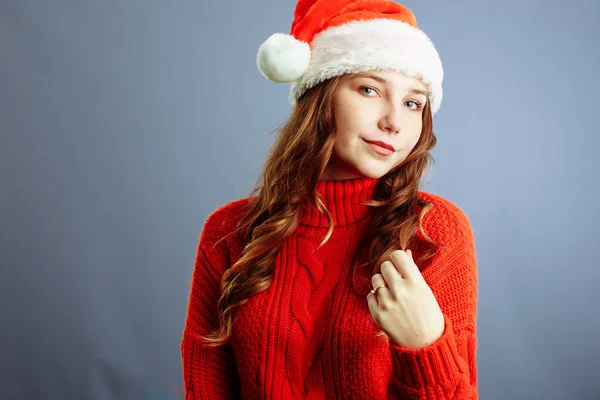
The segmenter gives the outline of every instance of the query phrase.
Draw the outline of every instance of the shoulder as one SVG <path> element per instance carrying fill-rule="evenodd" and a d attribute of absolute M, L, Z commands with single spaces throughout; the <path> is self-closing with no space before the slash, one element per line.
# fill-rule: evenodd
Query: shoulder
<path fill-rule="evenodd" d="M 231 201 L 212 210 L 207 217 L 199 235 L 196 248 L 196 267 L 203 265 L 210 265 L 216 274 L 222 274 L 229 265 L 231 265 L 232 255 L 240 253 L 242 248 L 242 239 L 239 233 L 234 233 L 249 204 L 250 198 L 243 198 L 237 200 Z"/>
<path fill-rule="evenodd" d="M 232 201 L 220 206 L 209 213 L 203 228 L 209 228 L 216 231 L 228 231 L 235 227 L 237 223 L 247 209 L 250 198 L 248 197 Z"/>
<path fill-rule="evenodd" d="M 458 205 L 446 198 L 440 195 L 428 192 L 418 191 L 419 197 L 423 200 L 433 204 L 433 207 L 427 211 L 422 221 L 424 230 L 436 241 L 446 244 L 460 238 L 464 238 L 472 240 L 473 236 L 472 228 L 469 220 L 466 214 Z"/>
<path fill-rule="evenodd" d="M 199 246 L 211 246 L 224 237 L 233 232 L 236 228 L 237 224 L 247 210 L 251 197 L 247 197 L 232 201 L 218 207 L 209 213 L 203 226 L 199 239 Z"/>

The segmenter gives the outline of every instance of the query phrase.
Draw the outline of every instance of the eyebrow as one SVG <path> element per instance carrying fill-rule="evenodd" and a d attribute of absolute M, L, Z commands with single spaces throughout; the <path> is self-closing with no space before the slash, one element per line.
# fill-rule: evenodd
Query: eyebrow
<path fill-rule="evenodd" d="M 387 80 L 381 77 L 368 73 L 357 73 L 354 78 L 354 79 L 361 78 L 370 78 L 382 83 L 386 84 L 390 84 L 391 83 Z M 414 88 L 410 88 L 408 93 L 415 94 L 421 94 L 427 97 L 428 93 L 427 92 L 420 89 Z"/>

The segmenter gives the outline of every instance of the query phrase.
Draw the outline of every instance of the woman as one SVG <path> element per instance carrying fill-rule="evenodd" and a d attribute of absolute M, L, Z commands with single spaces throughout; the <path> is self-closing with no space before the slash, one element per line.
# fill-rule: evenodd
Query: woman
<path fill-rule="evenodd" d="M 469 221 L 459 207 L 443 197 L 419 190 L 419 183 L 437 140 L 432 129 L 432 117 L 441 105 L 443 72 L 439 56 L 428 37 L 418 29 L 414 15 L 402 5 L 386 0 L 339 1 L 329 0 L 298 1 L 290 35 L 275 33 L 258 48 L 257 66 L 266 78 L 278 82 L 293 82 L 289 96 L 293 109 L 265 163 L 260 185 L 249 196 L 219 207 L 208 217 L 200 235 L 181 347 L 186 399 L 477 399 L 476 348 L 477 275 L 474 239 Z"/>

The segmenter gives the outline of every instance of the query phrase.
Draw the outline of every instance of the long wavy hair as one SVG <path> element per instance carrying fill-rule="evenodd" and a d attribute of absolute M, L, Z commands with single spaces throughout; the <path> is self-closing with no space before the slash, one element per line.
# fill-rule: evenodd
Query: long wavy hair
<path fill-rule="evenodd" d="M 289 118 L 279 129 L 279 133 L 269 153 L 259 178 L 262 184 L 254 187 L 250 194 L 249 207 L 237 224 L 236 229 L 217 242 L 239 231 L 245 245 L 239 259 L 223 273 L 221 285 L 221 293 L 218 303 L 220 326 L 216 331 L 202 338 L 207 345 L 215 347 L 225 343 L 231 338 L 235 309 L 246 302 L 249 298 L 265 290 L 271 285 L 275 258 L 280 247 L 298 226 L 306 199 L 329 219 L 329 229 L 319 248 L 328 241 L 334 229 L 332 217 L 315 188 L 332 155 L 335 138 L 334 109 L 333 100 L 345 76 L 337 76 L 320 83 L 307 91 L 298 101 Z M 431 240 L 423 230 L 421 222 L 425 213 L 434 205 L 419 198 L 417 193 L 422 175 L 426 169 L 434 160 L 430 153 L 437 140 L 432 128 L 432 115 L 428 100 L 422 111 L 422 131 L 418 142 L 405 160 L 378 180 L 374 189 L 373 198 L 364 204 L 374 208 L 370 225 L 357 247 L 368 249 L 353 260 L 353 289 L 358 291 L 355 284 L 356 271 L 371 267 L 370 276 L 378 272 L 379 266 L 390 257 L 391 253 L 399 248 L 404 250 L 417 245 L 417 229 L 422 232 L 425 243 L 419 243 L 424 250 L 414 262 L 418 264 L 433 257 L 441 245 Z M 377 335 L 386 335 L 382 330 Z"/>

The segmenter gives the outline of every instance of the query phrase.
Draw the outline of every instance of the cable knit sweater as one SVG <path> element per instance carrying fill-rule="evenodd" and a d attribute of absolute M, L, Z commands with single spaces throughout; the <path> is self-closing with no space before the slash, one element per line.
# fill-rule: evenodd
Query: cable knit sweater
<path fill-rule="evenodd" d="M 238 259 L 242 249 L 239 235 L 232 235 L 212 249 L 213 243 L 232 231 L 248 203 L 248 198 L 233 201 L 217 209 L 209 215 L 200 234 L 190 288 L 189 303 L 180 347 L 186 399 L 477 399 L 476 344 L 477 273 L 474 238 L 469 221 L 460 208 L 441 196 L 419 191 L 420 197 L 434 204 L 423 219 L 424 230 L 430 238 L 446 246 L 419 268 L 441 307 L 446 325 L 443 335 L 434 343 L 420 349 L 404 348 L 376 335 L 380 330 L 372 319 L 367 304 L 370 282 L 364 284 L 361 297 L 351 290 L 351 260 L 370 217 L 369 208 L 359 203 L 372 197 L 376 178 L 361 177 L 342 181 L 319 181 L 317 187 L 333 217 L 335 226 L 332 236 L 324 246 L 317 250 L 318 245 L 327 232 L 327 219 L 306 203 L 300 224 L 278 253 L 271 287 L 252 297 L 237 309 L 232 338 L 226 345 L 216 348 L 204 346 L 198 337 L 214 330 L 218 325 L 217 304 L 222 273 Z M 413 248 L 414 260 L 419 256 L 419 248 Z"/>

